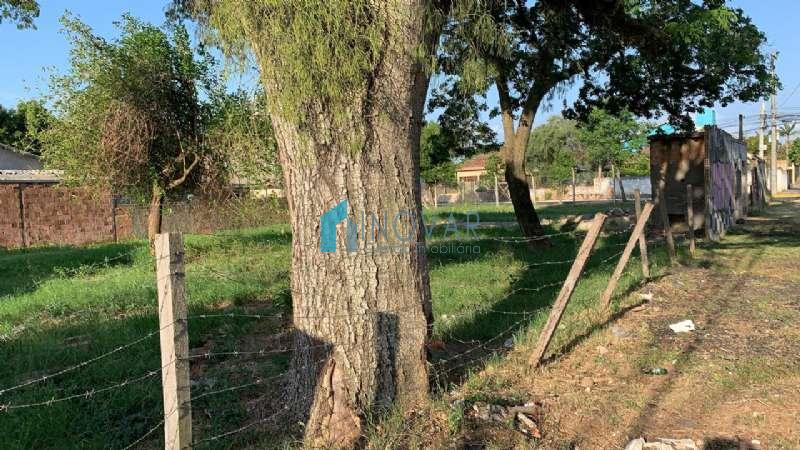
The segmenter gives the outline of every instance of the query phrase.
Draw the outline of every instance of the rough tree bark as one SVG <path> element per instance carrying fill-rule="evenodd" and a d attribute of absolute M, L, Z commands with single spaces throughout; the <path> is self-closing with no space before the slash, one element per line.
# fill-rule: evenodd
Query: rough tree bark
<path fill-rule="evenodd" d="M 292 280 L 293 319 L 296 330 L 287 401 L 306 420 L 306 443 L 317 448 L 353 447 L 361 437 L 365 417 L 395 405 L 410 406 L 426 400 L 429 389 L 425 345 L 431 321 L 430 293 L 422 223 L 419 175 L 419 142 L 428 77 L 413 55 L 422 37 L 420 1 L 375 2 L 376 13 L 390 17 L 392 22 L 382 42 L 382 58 L 347 108 L 353 125 L 340 127 L 326 104 L 318 104 L 309 111 L 311 118 L 303 126 L 273 110 L 271 114 L 281 161 L 293 235 Z M 346 250 L 346 225 L 339 226 L 336 253 L 323 253 L 320 248 L 320 216 L 346 199 L 349 204 L 347 215 L 358 224 L 360 249 L 352 253 Z M 269 96 L 281 89 L 273 80 L 263 79 Z M 375 238 L 383 245 L 396 246 L 388 252 L 375 248 Z M 256 48 L 258 61 L 270 61 Z M 375 230 L 371 219 L 377 217 L 380 230 Z M 397 237 L 408 235 L 407 243 Z"/>
<path fill-rule="evenodd" d="M 163 190 L 156 184 L 154 184 L 152 190 L 150 204 L 148 210 L 148 239 L 149 241 L 151 254 L 154 254 L 155 249 L 154 244 L 156 235 L 162 232 L 162 212 L 164 196 Z"/>
<path fill-rule="evenodd" d="M 496 85 L 498 89 L 504 137 L 504 142 L 501 152 L 505 165 L 505 175 L 515 216 L 522 232 L 525 237 L 536 237 L 544 235 L 544 231 L 532 201 L 525 168 L 525 155 L 535 114 L 541 100 L 546 91 L 535 90 L 529 94 L 517 125 L 515 126 L 511 101 L 507 83 L 502 74 L 498 79 Z"/>

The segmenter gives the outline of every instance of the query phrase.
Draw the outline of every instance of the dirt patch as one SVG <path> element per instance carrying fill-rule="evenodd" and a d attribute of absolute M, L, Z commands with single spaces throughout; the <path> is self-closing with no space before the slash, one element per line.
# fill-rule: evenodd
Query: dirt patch
<path fill-rule="evenodd" d="M 706 449 L 737 449 L 741 448 L 800 449 L 800 333 L 796 326 L 800 321 L 800 296 L 798 292 L 798 273 L 800 257 L 800 203 L 785 203 L 769 209 L 764 215 L 747 221 L 720 244 L 704 245 L 698 257 L 663 278 L 648 284 L 622 302 L 632 308 L 594 332 L 565 353 L 556 356 L 543 368 L 531 373 L 525 364 L 525 349 L 514 350 L 505 361 L 478 375 L 487 386 L 503 386 L 499 391 L 541 400 L 544 406 L 543 439 L 522 444 L 516 439 L 485 436 L 484 448 L 621 449 L 631 438 L 690 438 Z M 697 327 L 693 332 L 675 334 L 668 325 L 689 318 Z M 643 293 L 652 294 L 652 299 L 637 307 Z M 653 375 L 653 369 L 666 369 L 665 375 Z"/>

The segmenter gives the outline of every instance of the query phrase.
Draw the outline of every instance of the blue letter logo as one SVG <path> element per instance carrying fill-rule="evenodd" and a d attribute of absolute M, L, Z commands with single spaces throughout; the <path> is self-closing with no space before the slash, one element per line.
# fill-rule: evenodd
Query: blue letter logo
<path fill-rule="evenodd" d="M 323 214 L 320 219 L 320 250 L 324 253 L 335 253 L 337 249 L 336 236 L 336 225 L 347 219 L 348 201 L 344 200 Z M 358 235 L 357 226 L 352 220 L 348 219 L 347 236 L 347 249 L 349 253 L 358 250 Z"/>

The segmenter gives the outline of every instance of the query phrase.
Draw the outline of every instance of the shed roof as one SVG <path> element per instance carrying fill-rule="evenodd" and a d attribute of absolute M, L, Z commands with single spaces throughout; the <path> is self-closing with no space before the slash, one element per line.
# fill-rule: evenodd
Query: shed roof
<path fill-rule="evenodd" d="M 498 155 L 498 152 L 491 152 L 479 154 L 465 161 L 458 167 L 458 171 L 477 171 L 484 170 L 489 157 L 494 155 Z"/>
<path fill-rule="evenodd" d="M 8 145 L 0 143 L 0 170 L 39 170 L 43 168 L 38 156 L 26 152 L 20 151 Z"/>
<path fill-rule="evenodd" d="M 0 170 L 0 184 L 15 184 L 19 183 L 32 184 L 53 184 L 58 183 L 62 180 L 63 171 L 57 170 Z"/>

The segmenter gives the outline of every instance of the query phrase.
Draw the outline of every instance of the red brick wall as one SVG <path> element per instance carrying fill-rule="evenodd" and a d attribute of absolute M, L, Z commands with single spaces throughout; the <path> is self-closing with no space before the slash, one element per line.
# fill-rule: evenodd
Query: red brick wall
<path fill-rule="evenodd" d="M 95 195 L 84 189 L 37 185 L 23 185 L 24 223 L 27 245 L 81 245 L 89 243 L 114 241 L 112 211 L 112 202 L 110 194 Z M 19 207 L 18 186 L 0 186 L 0 214 L 6 217 L 0 219 L 0 247 L 18 247 L 22 245 L 19 227 Z M 133 231 L 130 218 L 123 209 L 117 207 L 117 239 L 129 237 Z"/>
<path fill-rule="evenodd" d="M 0 246 L 5 247 L 17 247 L 22 245 L 19 203 L 19 194 L 17 186 L 13 185 L 0 185 Z"/>

